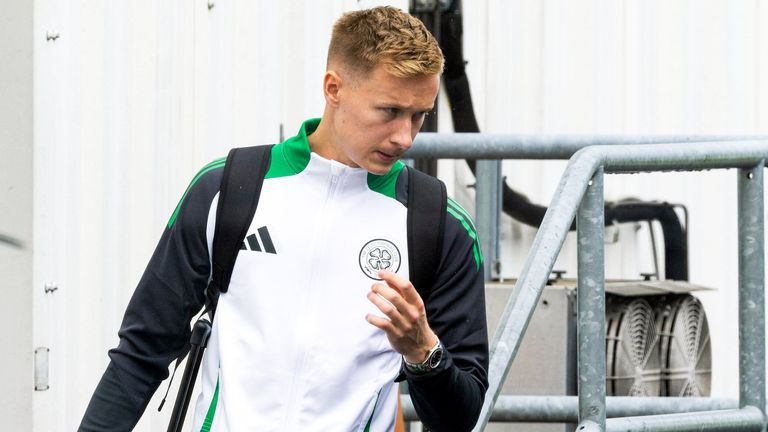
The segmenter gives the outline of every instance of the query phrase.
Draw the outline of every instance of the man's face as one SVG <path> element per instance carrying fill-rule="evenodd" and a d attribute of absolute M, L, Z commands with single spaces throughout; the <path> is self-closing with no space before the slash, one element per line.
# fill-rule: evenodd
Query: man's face
<path fill-rule="evenodd" d="M 412 145 L 413 140 L 423 123 L 425 115 L 432 109 L 439 87 L 440 79 L 438 74 L 432 75 L 403 78 L 392 75 L 380 65 L 366 75 L 351 80 L 347 78 L 339 88 L 335 105 L 335 112 L 333 124 L 335 139 L 333 144 L 336 151 L 335 159 L 352 167 L 361 167 L 374 174 L 386 174 L 392 166 Z"/>

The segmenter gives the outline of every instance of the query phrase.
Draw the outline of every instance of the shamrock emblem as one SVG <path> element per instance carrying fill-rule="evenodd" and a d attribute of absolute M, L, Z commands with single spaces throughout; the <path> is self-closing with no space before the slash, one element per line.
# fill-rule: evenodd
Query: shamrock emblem
<path fill-rule="evenodd" d="M 368 241 L 361 249 L 359 255 L 359 262 L 360 268 L 365 275 L 370 278 L 376 280 L 382 280 L 377 277 L 380 270 L 388 270 L 396 273 L 400 269 L 401 259 L 400 252 L 395 244 L 388 240 L 380 238 Z"/>
<path fill-rule="evenodd" d="M 386 249 L 376 248 L 369 252 L 369 257 L 368 262 L 371 267 L 376 270 L 381 270 L 388 269 L 391 265 L 391 255 Z"/>

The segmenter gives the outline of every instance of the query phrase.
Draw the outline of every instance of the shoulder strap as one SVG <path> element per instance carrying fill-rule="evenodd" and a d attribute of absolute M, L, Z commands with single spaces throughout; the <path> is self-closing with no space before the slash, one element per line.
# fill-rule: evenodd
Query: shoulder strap
<path fill-rule="evenodd" d="M 219 294 L 227 291 L 230 280 L 239 250 L 256 211 L 263 182 L 269 167 L 272 145 L 231 149 L 225 164 L 218 202 L 212 252 L 212 276 L 206 291 L 206 310 L 213 320 Z"/>
<path fill-rule="evenodd" d="M 211 279 L 206 289 L 206 301 L 203 315 L 208 312 L 211 323 L 215 314 L 219 293 L 227 291 L 229 283 L 239 249 L 255 213 L 264 179 L 270 163 L 272 145 L 231 149 L 227 157 L 220 187 L 213 243 Z M 194 384 L 198 370 L 189 366 L 196 362 L 197 368 L 207 343 L 207 334 L 195 344 L 195 338 L 201 335 L 196 330 L 210 331 L 210 323 L 202 318 L 196 322 L 191 343 L 198 347 L 195 356 L 197 360 L 187 363 L 181 388 L 174 407 L 169 430 L 180 430 L 189 401 L 190 392 L 181 389 L 190 390 L 189 386 Z M 166 393 L 159 406 L 158 411 L 163 407 L 177 369 L 187 354 L 186 350 L 177 360 Z"/>
<path fill-rule="evenodd" d="M 438 179 L 409 167 L 408 171 L 407 224 L 407 233 L 410 280 L 423 299 L 428 298 L 436 278 L 439 262 L 442 254 L 447 198 L 445 185 Z"/>

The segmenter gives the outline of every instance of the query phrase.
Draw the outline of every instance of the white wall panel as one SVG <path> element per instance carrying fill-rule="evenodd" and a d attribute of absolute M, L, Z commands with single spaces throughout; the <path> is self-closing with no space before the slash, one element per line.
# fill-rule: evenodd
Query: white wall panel
<path fill-rule="evenodd" d="M 756 120 L 755 129 L 762 131 L 768 128 L 768 79 L 764 73 L 768 68 L 768 55 L 766 47 L 768 46 L 768 28 L 765 24 L 768 20 L 768 5 L 760 1 L 756 1 L 755 6 L 754 15 L 756 31 L 755 36 L 756 41 L 752 55 L 757 59 L 756 88 L 755 87 L 756 109 Z"/>
<path fill-rule="evenodd" d="M 33 283 L 33 192 L 32 188 L 33 160 L 32 142 L 33 138 L 33 32 L 34 7 L 29 1 L 4 4 L 0 16 L 0 58 L 2 62 L 0 69 L 0 238 L 0 273 L 3 277 L 0 285 L 3 295 L 3 314 L 5 329 L 0 334 L 0 380 L 3 390 L 0 394 L 0 415 L 6 429 L 23 431 L 32 429 L 33 391 L 33 345 L 32 318 L 33 292 L 38 289 Z M 22 243 L 11 245 L 9 238 Z"/>

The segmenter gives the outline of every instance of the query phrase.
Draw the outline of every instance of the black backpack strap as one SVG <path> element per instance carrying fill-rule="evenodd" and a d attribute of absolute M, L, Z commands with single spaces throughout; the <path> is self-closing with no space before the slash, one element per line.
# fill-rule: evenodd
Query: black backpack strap
<path fill-rule="evenodd" d="M 206 291 L 206 312 L 209 312 L 212 322 L 219 294 L 227 291 L 239 250 L 256 211 L 263 182 L 270 164 L 272 145 L 231 149 L 225 164 L 218 202 L 212 252 L 212 276 Z"/>
<path fill-rule="evenodd" d="M 447 199 L 446 188 L 442 181 L 412 168 L 407 168 L 408 172 L 407 223 L 407 235 L 409 259 L 410 278 L 412 283 L 423 299 L 427 299 L 436 280 L 437 272 L 442 254 Z"/>
<path fill-rule="evenodd" d="M 205 308 L 202 315 L 209 313 L 210 322 L 201 317 L 195 324 L 191 338 L 192 353 L 184 371 L 184 375 L 172 414 L 168 430 L 181 430 L 194 384 L 210 332 L 218 300 L 219 293 L 227 291 L 237 255 L 255 213 L 264 179 L 270 163 L 272 145 L 241 148 L 234 148 L 229 152 L 225 165 L 220 189 L 213 243 L 211 279 L 206 289 L 206 299 Z M 188 352 L 184 352 L 177 360 L 165 395 L 159 406 L 158 411 L 163 407 L 177 369 Z"/>

